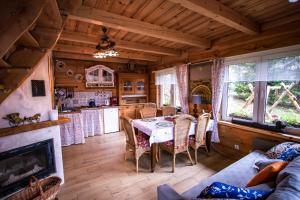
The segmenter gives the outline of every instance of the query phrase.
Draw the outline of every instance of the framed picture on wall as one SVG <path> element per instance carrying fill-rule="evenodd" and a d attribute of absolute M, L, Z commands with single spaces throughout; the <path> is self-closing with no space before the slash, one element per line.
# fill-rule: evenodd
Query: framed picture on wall
<path fill-rule="evenodd" d="M 33 97 L 46 96 L 45 89 L 45 84 L 44 80 L 31 80 L 32 90 L 32 95 Z"/>

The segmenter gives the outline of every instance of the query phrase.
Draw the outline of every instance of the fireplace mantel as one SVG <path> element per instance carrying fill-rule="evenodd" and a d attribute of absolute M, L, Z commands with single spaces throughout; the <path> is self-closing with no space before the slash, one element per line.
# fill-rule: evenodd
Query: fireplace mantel
<path fill-rule="evenodd" d="M 51 121 L 45 121 L 31 124 L 23 125 L 17 127 L 1 128 L 0 131 L 0 137 L 8 136 L 30 131 L 40 129 L 58 125 L 70 122 L 70 120 L 69 118 L 65 118 L 61 117 L 57 120 Z"/>

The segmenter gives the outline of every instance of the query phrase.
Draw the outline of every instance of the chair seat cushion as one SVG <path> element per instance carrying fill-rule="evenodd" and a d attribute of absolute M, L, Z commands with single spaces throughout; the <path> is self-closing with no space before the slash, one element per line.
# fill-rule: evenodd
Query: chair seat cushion
<path fill-rule="evenodd" d="M 150 137 L 143 133 L 139 133 L 136 135 L 137 141 L 137 145 L 142 148 L 147 149 L 145 148 L 150 148 L 149 138 Z"/>

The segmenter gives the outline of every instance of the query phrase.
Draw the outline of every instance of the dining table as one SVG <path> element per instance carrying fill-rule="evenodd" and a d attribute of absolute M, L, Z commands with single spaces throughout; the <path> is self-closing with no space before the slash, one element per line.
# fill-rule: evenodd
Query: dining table
<path fill-rule="evenodd" d="M 151 171 L 153 172 L 155 171 L 156 161 L 157 145 L 160 143 L 166 142 L 174 139 L 174 127 L 173 123 L 169 123 L 171 122 L 165 118 L 167 117 L 153 117 L 155 118 L 137 119 L 133 120 L 132 124 L 134 128 L 135 128 L 141 132 L 149 136 L 149 141 L 151 148 Z M 210 150 L 210 145 L 211 133 L 213 129 L 213 120 L 209 120 L 209 122 L 206 131 L 207 133 L 205 138 L 205 142 L 209 150 Z M 195 135 L 197 121 L 195 120 L 196 121 L 192 121 L 191 126 L 189 130 L 189 135 Z"/>

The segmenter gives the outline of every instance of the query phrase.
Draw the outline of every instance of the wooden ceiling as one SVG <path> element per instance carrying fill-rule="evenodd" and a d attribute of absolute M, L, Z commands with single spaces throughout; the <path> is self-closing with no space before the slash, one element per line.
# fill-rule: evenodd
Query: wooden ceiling
<path fill-rule="evenodd" d="M 95 50 L 95 47 L 99 40 L 102 34 L 101 27 L 103 25 L 109 28 L 109 35 L 117 42 L 117 48 L 120 52 L 119 61 L 133 60 L 137 61 L 146 61 L 152 63 L 158 62 L 165 57 L 179 57 L 184 53 L 192 50 L 200 51 L 204 51 L 212 49 L 215 42 L 228 37 L 258 36 L 268 29 L 285 19 L 290 19 L 290 22 L 300 20 L 300 3 L 289 3 L 288 0 L 272 0 L 268 1 L 262 0 L 208 0 L 108 0 L 83 0 L 82 5 L 76 12 L 71 14 L 66 23 L 60 38 L 54 50 L 57 57 L 63 57 L 67 54 L 69 58 L 83 57 L 88 59 Z"/>

